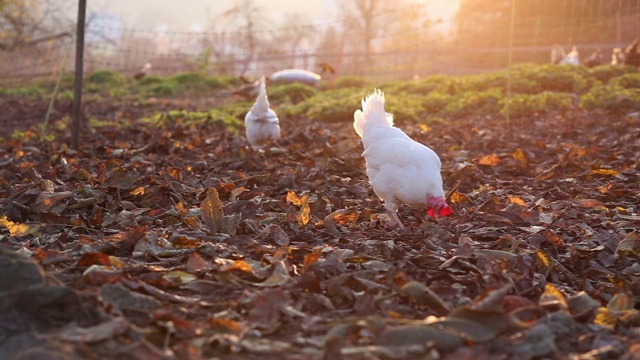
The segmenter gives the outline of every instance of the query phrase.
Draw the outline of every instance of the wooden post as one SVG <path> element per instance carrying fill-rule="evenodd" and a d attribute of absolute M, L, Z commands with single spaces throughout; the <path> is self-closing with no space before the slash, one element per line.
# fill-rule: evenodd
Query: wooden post
<path fill-rule="evenodd" d="M 82 93 L 83 71 L 84 38 L 85 30 L 86 6 L 86 0 L 79 0 L 77 21 L 76 36 L 75 80 L 74 89 L 74 97 L 72 113 L 72 128 L 71 147 L 77 150 L 79 142 L 79 134 L 81 122 L 81 107 Z"/>

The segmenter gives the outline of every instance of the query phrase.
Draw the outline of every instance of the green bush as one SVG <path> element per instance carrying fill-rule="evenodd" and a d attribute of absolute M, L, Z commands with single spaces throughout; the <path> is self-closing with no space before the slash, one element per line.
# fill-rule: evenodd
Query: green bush
<path fill-rule="evenodd" d="M 66 74 L 62 76 L 60 87 L 62 89 L 73 89 L 75 85 L 75 76 L 72 74 Z M 54 84 L 53 85 L 52 83 L 51 88 L 53 88 Z"/>
<path fill-rule="evenodd" d="M 150 75 L 142 78 L 143 79 L 138 80 L 136 85 L 140 87 L 149 86 L 157 84 L 162 83 L 166 80 L 165 79 L 159 76 L 154 75 Z"/>
<path fill-rule="evenodd" d="M 423 103 L 422 106 L 429 115 L 436 114 L 441 112 L 449 103 L 453 101 L 454 96 L 449 94 L 438 91 L 431 91 L 427 96 L 422 99 Z"/>
<path fill-rule="evenodd" d="M 169 80 L 183 86 L 190 87 L 196 87 L 204 84 L 206 80 L 206 76 L 200 73 L 194 72 L 186 72 L 188 73 L 177 74 L 179 75 L 172 76 Z"/>
<path fill-rule="evenodd" d="M 363 88 L 371 85 L 370 83 L 361 77 L 357 76 L 341 76 L 337 77 L 334 83 L 334 87 L 337 89 L 346 88 Z"/>
<path fill-rule="evenodd" d="M 344 88 L 335 90 L 319 92 L 314 96 L 295 105 L 288 105 L 284 104 L 276 110 L 287 116 L 305 116 L 315 120 L 330 121 L 346 121 L 353 120 L 353 114 L 356 109 L 360 107 L 360 102 L 364 94 L 351 88 Z"/>
<path fill-rule="evenodd" d="M 501 108 L 500 101 L 504 96 L 502 90 L 497 88 L 493 88 L 488 90 L 480 92 L 465 92 L 452 97 L 450 102 L 443 109 L 442 114 L 456 117 L 472 115 L 488 115 L 498 113 Z"/>
<path fill-rule="evenodd" d="M 45 89 L 39 86 L 35 85 L 28 85 L 23 87 L 7 88 L 0 88 L 0 96 L 26 97 L 35 96 L 42 96 L 46 94 Z"/>
<path fill-rule="evenodd" d="M 609 81 L 610 85 L 614 87 L 620 87 L 626 89 L 640 89 L 640 73 L 629 73 L 614 78 Z"/>
<path fill-rule="evenodd" d="M 184 110 L 174 110 L 166 112 L 158 113 L 149 117 L 139 119 L 139 121 L 148 123 L 161 125 L 168 122 L 182 121 L 187 124 L 194 123 L 223 123 L 233 128 L 237 128 L 241 127 L 242 123 L 239 119 L 233 116 L 223 109 L 211 109 L 213 110 L 202 112 L 195 112 Z"/>
<path fill-rule="evenodd" d="M 87 79 L 90 84 L 94 84 L 102 86 L 113 87 L 123 86 L 126 82 L 125 78 L 116 71 L 104 69 L 106 70 L 99 70 L 89 75 Z"/>
<path fill-rule="evenodd" d="M 606 64 L 608 65 L 602 65 L 592 68 L 588 70 L 589 75 L 603 83 L 608 83 L 611 79 L 627 74 L 632 73 L 637 71 L 635 67 L 630 66 L 614 65 Z"/>
<path fill-rule="evenodd" d="M 175 84 L 176 85 L 175 91 L 179 93 L 184 92 L 188 93 L 195 92 L 207 91 L 229 87 L 229 78 L 208 77 L 202 73 L 194 72 L 188 72 L 186 73 L 178 74 L 168 79 L 166 82 Z"/>
<path fill-rule="evenodd" d="M 499 73 L 476 75 L 472 75 L 466 76 L 460 79 L 460 87 L 462 91 L 477 91 L 481 92 L 493 88 L 506 89 L 507 85 L 507 77 L 505 73 L 499 71 Z"/>
<path fill-rule="evenodd" d="M 160 82 L 162 83 L 153 84 L 147 88 L 146 92 L 154 96 L 169 96 L 177 94 L 179 92 L 178 87 L 175 83 L 169 82 Z"/>
<path fill-rule="evenodd" d="M 88 93 L 100 93 L 102 87 L 100 85 L 93 83 L 89 83 L 84 86 L 84 91 L 86 91 Z"/>
<path fill-rule="evenodd" d="M 274 103 L 289 102 L 287 103 L 297 104 L 314 96 L 318 91 L 316 88 L 302 83 L 291 83 L 289 84 L 276 85 L 268 89 L 268 96 L 270 101 Z"/>
<path fill-rule="evenodd" d="M 512 67 L 512 77 L 519 79 L 527 79 L 536 84 L 536 91 L 524 91 L 527 93 L 533 93 L 547 91 L 564 92 L 579 93 L 587 90 L 592 83 L 588 79 L 587 68 L 570 65 L 561 65 L 547 64 L 543 65 L 525 64 Z"/>
<path fill-rule="evenodd" d="M 239 102 L 234 102 L 226 104 L 216 109 L 222 111 L 232 117 L 243 121 L 246 114 L 250 110 L 253 105 L 253 102 L 243 101 L 237 101 Z M 279 109 L 275 110 L 279 113 Z"/>
<path fill-rule="evenodd" d="M 70 101 L 74 99 L 74 92 L 71 90 L 64 90 L 60 92 L 57 99 Z"/>
<path fill-rule="evenodd" d="M 381 89 L 386 93 L 405 93 L 426 95 L 437 89 L 447 86 L 452 80 L 451 77 L 440 75 L 435 75 L 415 80 L 397 81 L 389 82 L 380 86 Z"/>
<path fill-rule="evenodd" d="M 499 102 L 502 106 L 500 113 L 505 116 L 508 114 L 515 117 L 541 114 L 550 111 L 562 111 L 570 109 L 573 101 L 574 96 L 567 93 L 542 92 L 537 94 L 515 94 L 509 99 L 503 99 Z"/>
<path fill-rule="evenodd" d="M 611 113 L 621 114 L 640 110 L 640 89 L 627 89 L 620 86 L 615 86 L 601 85 L 593 88 L 586 94 L 581 97 L 580 102 L 580 107 L 589 110 L 601 109 Z"/>
<path fill-rule="evenodd" d="M 205 84 L 206 88 L 211 89 L 219 89 L 228 88 L 229 86 L 228 82 L 227 82 L 220 78 L 216 77 L 209 77 L 205 80 Z"/>

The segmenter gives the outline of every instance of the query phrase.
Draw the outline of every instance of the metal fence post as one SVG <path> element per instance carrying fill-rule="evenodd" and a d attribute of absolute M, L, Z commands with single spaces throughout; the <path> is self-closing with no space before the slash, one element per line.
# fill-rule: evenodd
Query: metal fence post
<path fill-rule="evenodd" d="M 86 4 L 86 0 L 79 0 L 77 21 L 76 38 L 76 52 L 75 73 L 74 96 L 72 114 L 72 128 L 71 147 L 77 150 L 79 142 L 79 133 L 81 122 L 81 107 L 82 93 L 83 71 L 84 38 L 85 30 Z"/>

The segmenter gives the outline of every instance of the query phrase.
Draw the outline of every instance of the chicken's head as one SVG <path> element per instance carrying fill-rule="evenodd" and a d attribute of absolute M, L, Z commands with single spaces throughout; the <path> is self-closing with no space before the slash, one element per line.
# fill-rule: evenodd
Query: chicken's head
<path fill-rule="evenodd" d="M 453 213 L 446 201 L 443 197 L 428 197 L 427 202 L 429 209 L 427 210 L 427 214 L 432 217 L 443 216 L 447 216 Z"/>

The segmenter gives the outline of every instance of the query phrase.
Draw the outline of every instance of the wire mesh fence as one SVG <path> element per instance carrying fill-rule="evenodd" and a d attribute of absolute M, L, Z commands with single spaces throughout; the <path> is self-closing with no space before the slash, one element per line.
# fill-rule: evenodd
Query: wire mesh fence
<path fill-rule="evenodd" d="M 502 46 L 475 46 L 454 41 L 456 35 L 442 35 L 424 27 L 411 27 L 390 32 L 384 32 L 370 38 L 371 46 L 367 48 L 358 47 L 342 32 L 338 31 L 321 46 L 309 37 L 300 37 L 297 43 L 291 40 L 296 33 L 328 33 L 332 26 L 349 27 L 345 22 L 301 26 L 296 28 L 280 28 L 267 31 L 187 32 L 152 31 L 130 28 L 108 26 L 98 23 L 88 24 L 85 45 L 85 72 L 90 73 L 102 69 L 110 69 L 132 77 L 144 64 L 151 63 L 153 75 L 168 76 L 186 72 L 198 72 L 209 75 L 240 75 L 257 76 L 288 68 L 300 68 L 318 72 L 320 63 L 329 63 L 341 75 L 355 75 L 377 80 L 403 79 L 434 74 L 453 75 L 488 72 L 504 68 L 507 64 L 508 52 L 512 51 L 513 63 L 531 62 L 536 63 L 549 63 L 553 34 L 559 32 L 563 25 L 542 28 L 537 21 L 516 21 L 519 41 L 514 47 Z M 55 77 L 60 71 L 73 74 L 73 62 L 64 59 L 73 59 L 73 35 L 68 35 L 9 51 L 0 51 L 0 72 L 3 85 L 18 84 Z M 560 40 L 560 45 L 567 49 L 572 45 L 577 45 L 583 59 L 598 48 L 604 54 L 603 61 L 608 63 L 612 49 L 625 46 L 640 33 L 640 14 L 625 14 L 596 24 L 585 21 L 580 25 L 587 29 L 597 26 L 607 34 L 599 36 L 610 41 L 572 43 Z M 248 40 L 256 43 L 252 47 L 245 46 Z"/>

